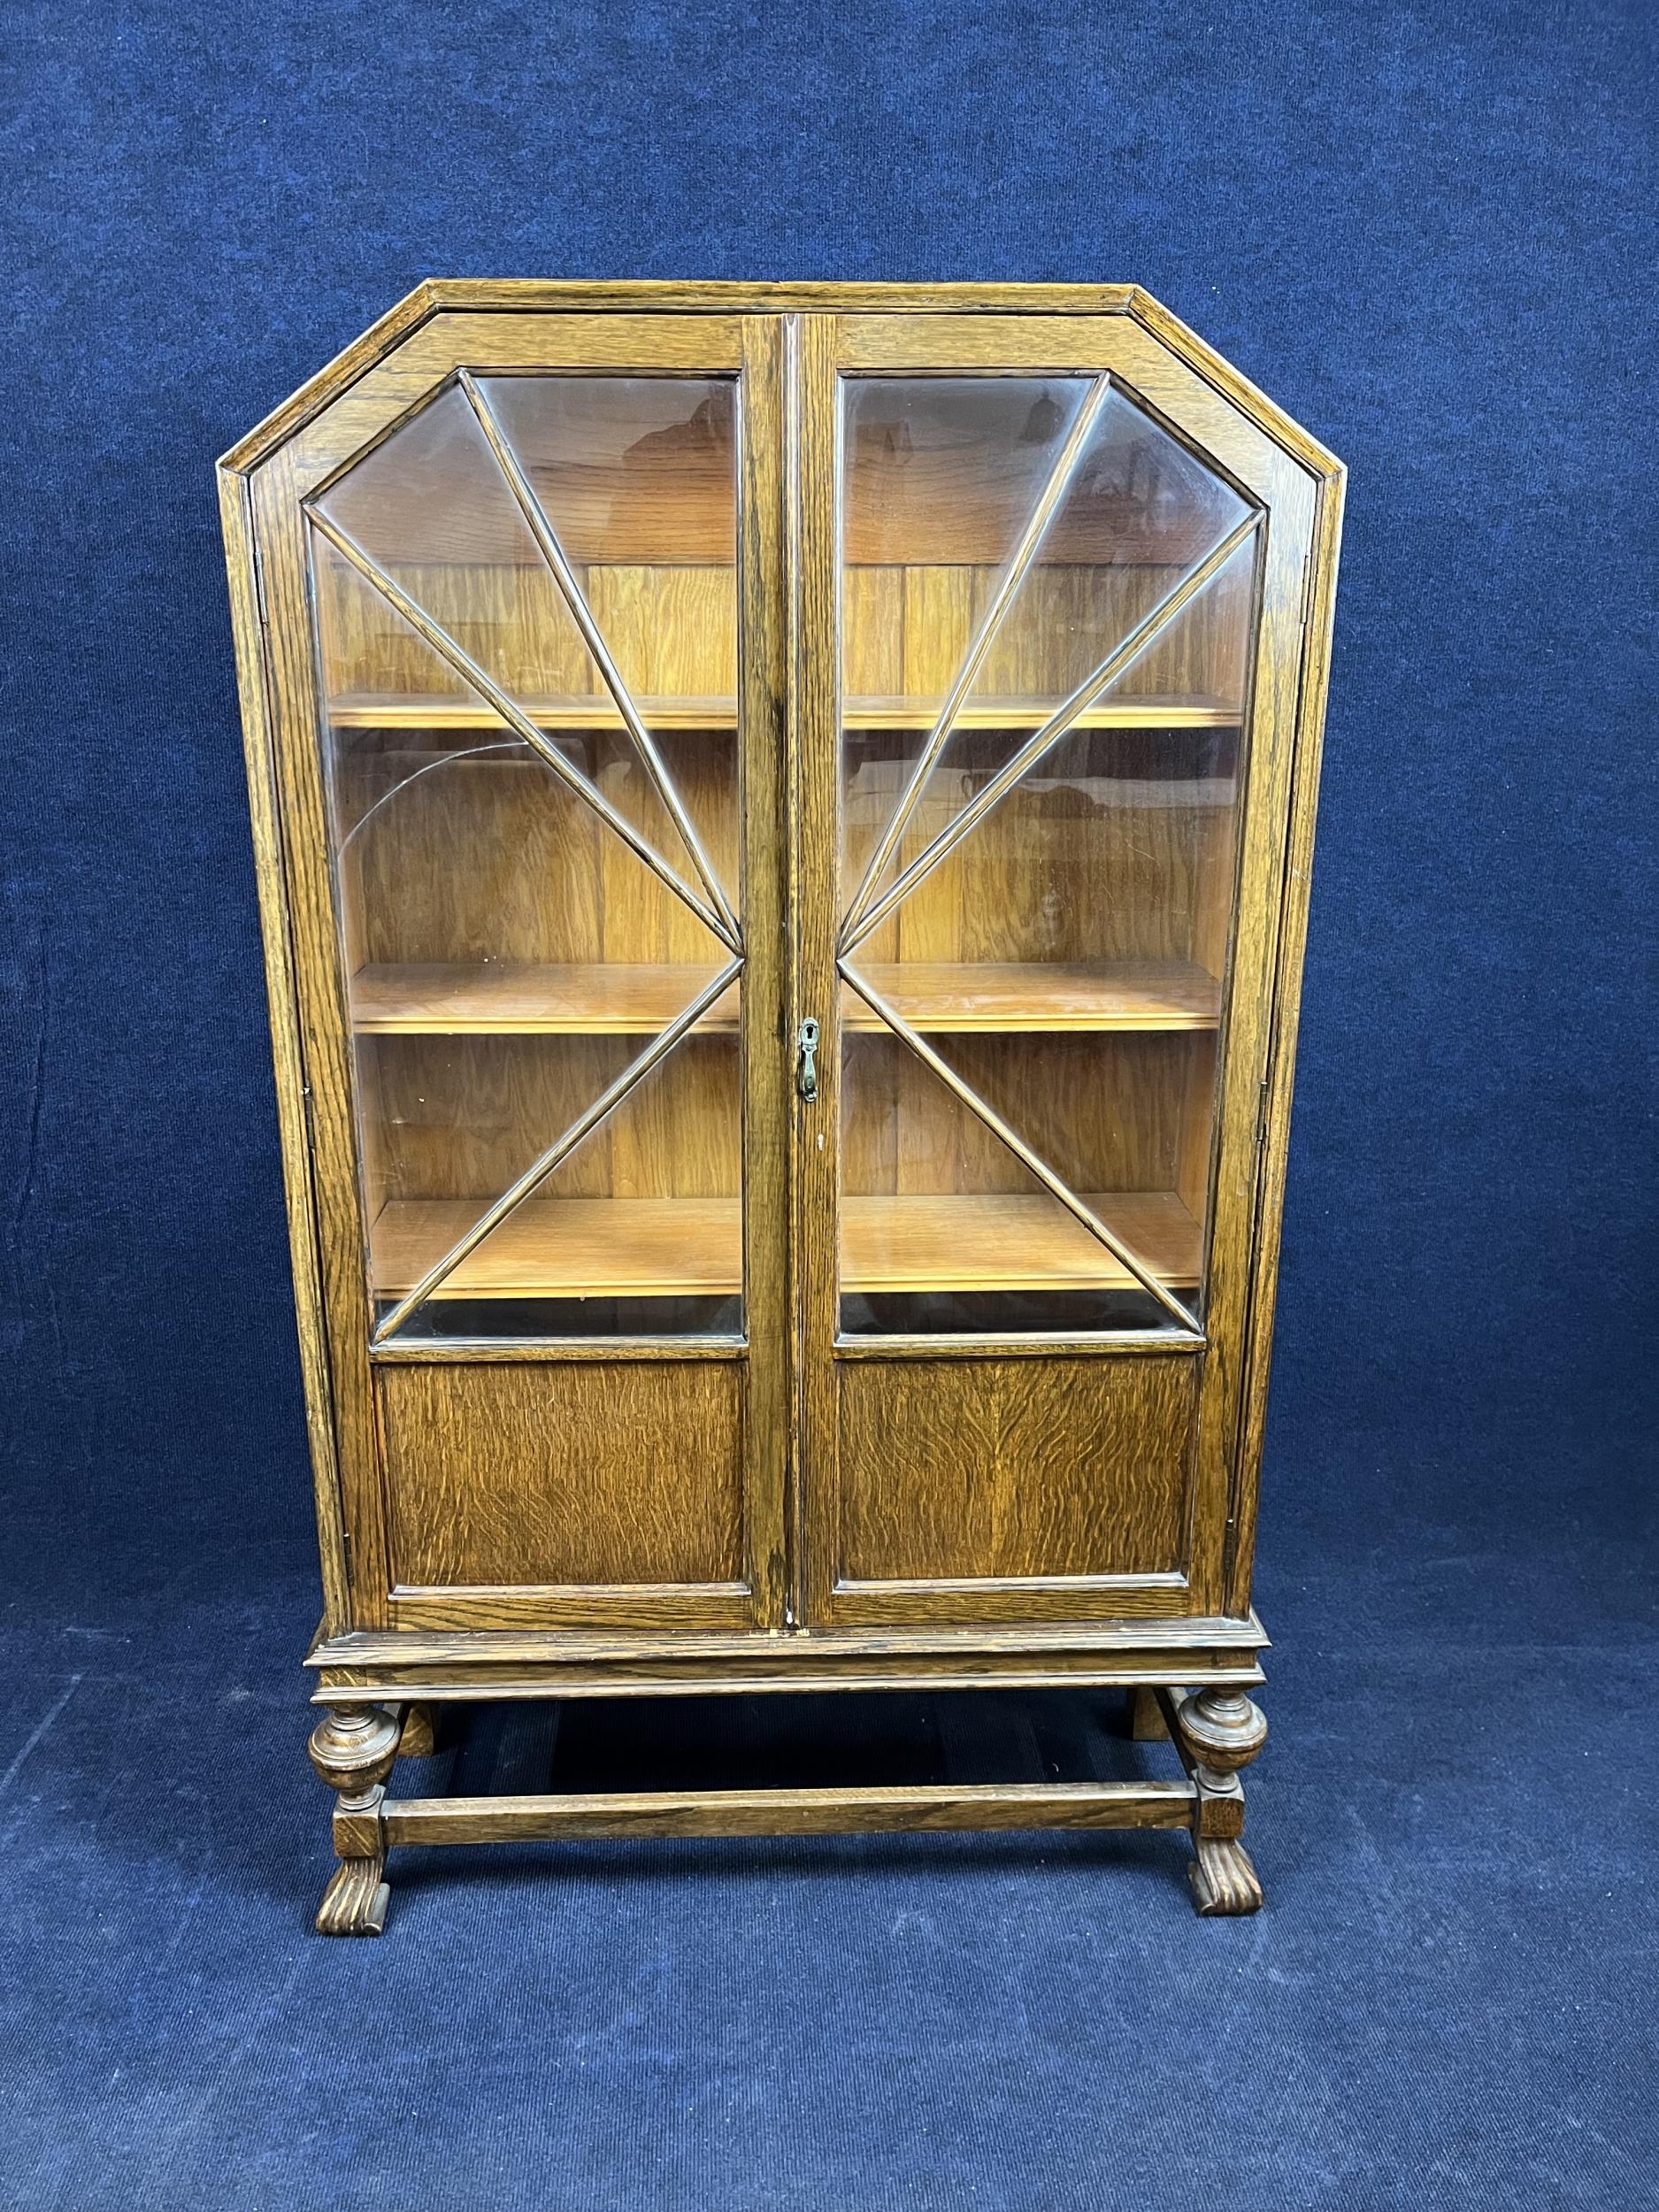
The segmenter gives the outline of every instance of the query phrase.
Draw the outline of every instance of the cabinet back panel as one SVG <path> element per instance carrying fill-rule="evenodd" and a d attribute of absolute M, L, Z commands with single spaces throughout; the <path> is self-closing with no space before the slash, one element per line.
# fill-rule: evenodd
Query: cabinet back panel
<path fill-rule="evenodd" d="M 941 1055 L 1077 1191 L 1160 1190 L 1175 1187 L 1183 1116 L 1204 1071 L 1213 1066 L 1213 1048 L 1202 1035 L 1175 1034 L 949 1036 L 938 1040 Z M 1037 1187 L 1021 1162 L 903 1043 L 889 1036 L 855 1034 L 844 1041 L 842 1187 L 850 1194 L 1022 1192 Z"/>
<path fill-rule="evenodd" d="M 941 697 L 954 679 L 976 626 L 994 595 L 1001 572 L 995 565 L 847 566 L 842 574 L 842 689 L 847 695 Z M 975 697 L 1060 696 L 1079 682 L 1185 572 L 1179 567 L 1132 565 L 1119 567 L 1038 563 L 1022 585 L 1018 619 L 1005 622 L 974 682 Z M 1241 564 L 1225 572 L 1118 680 L 1114 698 L 1207 697 L 1233 702 L 1241 700 L 1250 636 L 1248 565 Z"/>
<path fill-rule="evenodd" d="M 1237 745 L 1232 732 L 1078 732 L 1056 748 L 1040 771 L 995 809 L 918 884 L 862 948 L 868 961 L 1050 961 L 1193 960 L 1218 978 L 1225 964 L 1232 896 Z M 913 740 L 873 734 L 846 749 L 844 895 L 849 897 L 908 776 Z M 1006 737 L 969 732 L 955 738 L 899 845 L 899 864 L 911 864 L 1012 749 Z"/>
<path fill-rule="evenodd" d="M 584 802 L 523 749 L 484 733 L 422 746 L 403 733 L 380 749 L 362 743 L 336 766 L 336 800 L 351 835 L 339 858 L 349 955 L 353 963 L 665 961 L 718 964 L 718 942 Z M 662 746 L 686 804 L 728 887 L 736 889 L 735 816 L 729 740 L 711 737 L 699 749 L 672 738 Z M 591 735 L 565 741 L 575 764 L 662 852 L 680 850 L 664 811 L 618 738 Z M 500 744 L 500 752 L 468 755 L 467 746 Z"/>
<path fill-rule="evenodd" d="M 616 1587 L 620 1594 L 645 1586 L 730 1585 L 743 1579 L 741 1495 L 742 1362 L 626 1362 L 383 1367 L 375 1377 L 383 1436 L 393 1585 L 425 1588 L 488 1586 Z"/>
<path fill-rule="evenodd" d="M 639 696 L 731 697 L 733 694 L 736 648 L 735 572 L 729 566 L 594 565 L 573 572 L 624 680 Z M 554 579 L 545 569 L 495 565 L 442 565 L 388 562 L 387 572 L 417 603 L 442 620 L 443 626 L 516 699 L 593 697 L 596 706 L 610 703 L 596 665 L 577 634 Z M 317 565 L 318 618 L 323 664 L 333 697 L 472 695 L 388 603 L 367 588 L 338 555 L 326 549 Z"/>
<path fill-rule="evenodd" d="M 1190 1357 L 844 1362 L 839 1368 L 840 1580 L 854 1583 L 1174 1574 L 1184 1566 L 1189 1466 L 1201 1362 Z"/>
<path fill-rule="evenodd" d="M 380 1118 L 364 1118 L 375 1147 L 369 1191 L 372 1219 L 385 1202 L 408 1199 L 471 1198 L 482 1208 L 506 1190 L 547 1146 L 598 1097 L 638 1053 L 637 1036 L 409 1036 L 363 1038 L 364 1091 L 380 1104 Z M 562 1164 L 548 1194 L 568 1197 L 736 1196 L 741 1188 L 739 1076 L 734 1037 L 687 1038 Z"/>

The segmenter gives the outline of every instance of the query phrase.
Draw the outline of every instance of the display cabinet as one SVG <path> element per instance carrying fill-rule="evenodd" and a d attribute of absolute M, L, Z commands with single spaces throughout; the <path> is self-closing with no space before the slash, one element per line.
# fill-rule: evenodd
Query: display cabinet
<path fill-rule="evenodd" d="M 1144 293 L 1127 288 L 498 284 L 426 284 L 225 458 L 221 472 L 322 1565 L 311 1759 L 337 1797 L 325 1932 L 379 1932 L 393 1846 L 505 1838 L 1062 1825 L 1182 1828 L 1202 1910 L 1253 1909 L 1239 1772 L 1264 1739 L 1250 1565 L 1342 472 L 1332 457 Z M 388 1792 L 397 1754 L 431 1746 L 434 1714 L 479 1700 L 1025 1684 L 1121 1692 L 1138 1734 L 1172 1739 L 1166 1776 L 1111 1782 L 419 1798 Z"/>

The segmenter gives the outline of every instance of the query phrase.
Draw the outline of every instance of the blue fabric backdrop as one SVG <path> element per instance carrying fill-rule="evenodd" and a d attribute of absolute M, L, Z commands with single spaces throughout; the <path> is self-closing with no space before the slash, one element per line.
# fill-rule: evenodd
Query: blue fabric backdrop
<path fill-rule="evenodd" d="M 0 1800 L 4 2202 L 22 2207 L 818 2208 L 1260 2207 L 1635 2206 L 1655 2199 L 1652 1710 L 1655 979 L 1655 12 L 1639 0 L 1469 4 L 570 6 L 14 0 L 7 11 L 3 565 L 6 1511 Z M 305 1932 L 325 1863 L 325 1800 L 303 1768 L 297 1656 L 315 1615 L 309 1509 L 212 457 L 426 273 L 1134 279 L 1186 318 L 1348 460 L 1352 481 L 1314 905 L 1258 1597 L 1279 1645 L 1251 1824 L 1271 1901 L 1254 1924 L 1193 1920 L 1166 1842 L 844 1843 L 520 1852 L 406 1877 L 381 1944 L 322 1944 Z M 1098 1713 L 966 1717 L 904 1703 L 872 1755 L 958 1767 L 1109 1757 Z M 688 1739 L 735 1758 L 790 1717 L 723 1707 L 628 1736 L 644 1766 Z M 603 1757 L 591 1720 L 567 1755 Z"/>

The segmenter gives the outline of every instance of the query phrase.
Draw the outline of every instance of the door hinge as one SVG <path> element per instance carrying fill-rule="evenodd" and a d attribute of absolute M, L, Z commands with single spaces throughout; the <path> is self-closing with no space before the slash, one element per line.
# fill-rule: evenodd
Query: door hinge
<path fill-rule="evenodd" d="M 802 1021 L 797 1031 L 796 1048 L 796 1088 L 802 1100 L 810 1103 L 818 1097 L 818 1077 L 816 1056 L 820 1036 L 820 1025 L 816 1019 L 808 1018 Z"/>

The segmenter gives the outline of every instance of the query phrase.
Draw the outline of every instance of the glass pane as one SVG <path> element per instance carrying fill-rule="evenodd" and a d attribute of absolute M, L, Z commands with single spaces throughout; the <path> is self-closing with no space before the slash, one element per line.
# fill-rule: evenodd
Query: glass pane
<path fill-rule="evenodd" d="M 1079 431 L 1045 446 L 1023 511 L 1009 501 L 994 441 L 999 425 L 963 411 L 976 386 L 944 380 L 856 385 L 847 406 L 862 419 L 862 436 L 850 442 L 844 542 L 844 726 L 857 742 L 859 789 L 843 824 L 844 902 L 853 904 L 878 839 L 908 795 L 916 809 L 910 831 L 873 882 L 885 888 L 941 827 L 1135 639 L 1166 599 L 1248 518 L 1244 502 L 1118 392 L 1070 379 L 1047 388 L 1048 416 Z M 1207 588 L 1176 628 L 1162 630 L 1077 711 L 1085 726 L 1124 718 L 1157 702 L 1181 721 L 1240 717 L 1250 569 L 1237 570 L 1234 595 Z M 935 445 L 955 432 L 950 478 L 932 487 L 908 484 L 877 431 L 897 412 L 908 421 L 931 410 Z M 879 701 L 863 694 L 874 638 L 885 637 L 895 695 Z M 997 530 L 987 536 L 976 492 L 980 476 L 998 488 Z M 857 518 L 873 509 L 886 525 L 880 534 Z M 864 561 L 863 547 L 879 550 L 880 566 Z M 902 549 L 907 527 L 918 550 Z"/>
<path fill-rule="evenodd" d="M 849 1333 L 1150 1330 L 1179 1326 L 1115 1253 L 1071 1213 L 911 1049 L 865 1014 L 873 1029 L 846 1028 L 842 1048 L 841 1328 Z M 1197 1279 L 1197 1231 L 1173 1193 L 1137 1186 L 1136 1163 L 1097 1128 L 1093 1155 L 1076 1163 L 1078 1196 L 1169 1284 L 1185 1288 Z M 1040 1059 L 1026 1078 L 1033 1087 L 1056 1077 L 1056 1065 Z M 1087 1068 L 1058 1071 L 1086 1080 Z"/>
<path fill-rule="evenodd" d="M 1089 399 L 1090 379 L 861 380 L 843 384 L 841 611 L 843 721 L 849 738 L 862 735 L 863 788 L 843 818 L 844 902 L 850 902 L 881 828 L 893 811 L 961 667 L 978 616 L 1009 577 L 1010 564 Z"/>
<path fill-rule="evenodd" d="M 844 592 L 902 606 L 905 665 L 933 657 L 931 679 L 882 721 L 860 705 L 848 647 L 843 657 L 843 959 L 849 972 L 914 1030 L 966 1087 L 1190 1316 L 1202 1316 L 1218 1028 L 1234 901 L 1240 747 L 1253 638 L 1256 549 L 1244 503 L 1118 394 L 1101 389 L 1085 408 L 1079 434 L 1012 532 L 1029 555 L 995 571 L 959 557 L 973 540 L 918 529 L 915 559 L 890 537 L 880 549 L 896 572 L 876 584 L 856 572 L 857 536 L 843 524 Z M 1181 1314 L 1143 1288 L 849 986 L 841 1325 L 851 1332 L 995 1333 L 1182 1327 Z M 888 1187 L 881 1162 L 919 1177 L 941 1218 L 957 1207 L 959 1275 L 900 1294 L 896 1255 L 882 1286 L 862 1279 L 855 1224 L 859 1199 Z M 1100 1261 L 1087 1290 L 1035 1279 L 1017 1248 L 1035 1218 L 986 1202 L 1023 1186 L 1022 1175 Z M 891 392 L 933 394 L 949 417 L 958 381 L 848 386 L 847 411 L 879 419 Z M 972 515 L 971 454 L 995 481 L 997 459 L 969 441 L 952 481 L 958 512 Z M 880 446 L 848 443 L 849 510 L 859 453 Z M 941 731 L 937 710 L 954 687 L 959 704 Z M 893 851 L 878 876 L 870 861 L 884 836 Z M 933 1217 L 899 1213 L 928 1237 Z"/>
<path fill-rule="evenodd" d="M 480 409 L 453 388 L 349 472 L 326 495 L 311 549 L 336 898 L 356 1058 L 356 1107 L 376 1329 L 403 1335 L 562 1336 L 741 1331 L 741 1251 L 720 1220 L 674 1210 L 718 1164 L 721 1197 L 739 1217 L 736 981 L 573 1148 L 513 1210 L 416 1304 L 409 1297 L 731 966 L 740 879 L 734 651 L 734 545 L 731 388 L 664 380 L 487 379 Z M 649 1198 L 661 1215 L 634 1267 L 617 1265 L 602 1294 L 570 1254 L 526 1266 L 503 1258 L 567 1195 L 581 1199 L 595 1248 L 623 1249 L 626 1223 L 605 1210 Z M 649 472 L 654 540 L 623 501 L 630 406 L 637 447 L 703 411 L 678 507 L 673 452 Z M 521 462 L 511 441 L 535 427 L 535 393 L 556 384 L 546 411 L 563 426 L 558 468 L 534 442 Z M 543 512 L 541 543 L 510 481 L 513 471 L 572 528 L 578 566 Z M 594 424 L 593 480 L 611 488 L 584 513 L 566 495 L 580 472 L 583 421 Z M 707 1284 L 689 1274 L 683 1251 L 706 1239 L 719 1256 Z M 530 719 L 526 732 L 490 703 L 491 683 Z M 649 1125 L 646 1101 L 678 1102 Z"/>
<path fill-rule="evenodd" d="M 464 1256 L 403 1326 L 400 1335 L 430 1339 L 526 1334 L 588 1337 L 645 1334 L 736 1334 L 741 1330 L 741 1206 L 737 990 L 733 987 L 710 1019 L 680 1041 L 594 1130 Z M 484 1213 L 502 1163 L 458 1160 L 448 1151 L 453 1178 L 473 1186 L 467 1194 L 388 1204 L 380 1216 L 372 1251 L 377 1293 L 388 1310 L 472 1229 Z M 640 1041 L 600 1037 L 566 1041 L 518 1060 L 511 1073 L 515 1086 L 535 1086 L 561 1129 L 626 1069 Z"/>
<path fill-rule="evenodd" d="M 613 669 L 650 742 L 660 753 L 659 731 L 726 732 L 725 744 L 677 748 L 680 765 L 694 759 L 710 789 L 699 793 L 700 834 L 725 834 L 730 868 L 735 787 L 735 480 L 731 388 L 688 381 L 538 378 L 483 379 L 475 388 L 516 471 L 520 491 L 494 450 L 479 408 L 458 385 L 448 389 L 343 476 L 317 504 L 326 521 L 345 534 L 539 728 L 588 743 L 570 749 L 573 764 L 591 773 L 591 752 L 633 764 L 642 757 L 605 668 Z M 684 885 L 699 886 L 695 861 L 667 807 L 643 777 L 624 810 Z M 360 714 L 383 703 L 410 711 L 410 687 L 395 680 L 354 695 L 353 670 L 342 664 L 336 687 Z M 661 453 L 664 418 L 700 416 L 703 427 L 687 457 Z M 474 719 L 488 727 L 500 716 L 475 696 Z M 678 511 L 676 467 L 691 472 Z M 550 463 L 544 417 L 560 432 Z M 549 536 L 557 559 L 538 541 L 537 525 Z"/>

